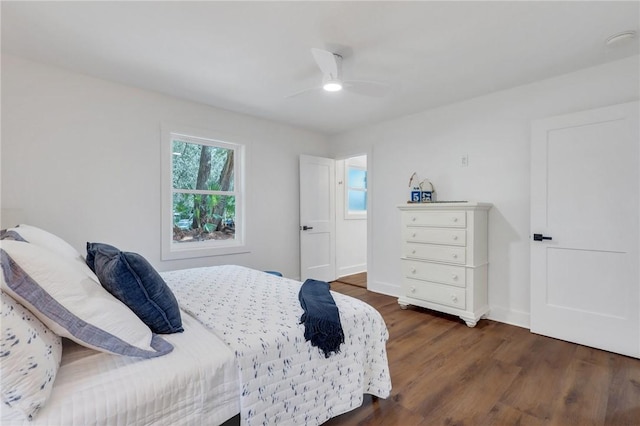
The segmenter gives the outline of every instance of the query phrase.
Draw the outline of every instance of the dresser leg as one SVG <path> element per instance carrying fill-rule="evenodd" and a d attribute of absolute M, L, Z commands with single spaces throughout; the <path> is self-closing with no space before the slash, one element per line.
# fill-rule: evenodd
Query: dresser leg
<path fill-rule="evenodd" d="M 400 304 L 400 308 L 403 310 L 404 310 L 408 309 L 408 305 L 406 304 Z"/>
<path fill-rule="evenodd" d="M 471 320 L 463 318 L 462 318 L 465 322 L 468 327 L 472 328 L 476 326 L 477 322 L 477 320 Z"/>

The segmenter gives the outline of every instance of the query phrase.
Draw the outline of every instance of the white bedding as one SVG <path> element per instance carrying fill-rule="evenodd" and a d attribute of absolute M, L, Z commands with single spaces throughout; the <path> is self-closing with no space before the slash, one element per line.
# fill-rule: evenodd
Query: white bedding
<path fill-rule="evenodd" d="M 240 390 L 234 355 L 222 341 L 189 315 L 183 312 L 182 319 L 185 332 L 162 336 L 174 346 L 174 351 L 164 356 L 147 360 L 98 352 L 78 345 L 70 341 L 65 341 L 61 366 L 55 381 L 51 397 L 32 422 L 17 420 L 9 407 L 2 407 L 2 425 L 58 426 L 121 425 L 217 425 L 236 415 L 240 410 L 237 396 Z"/>
<path fill-rule="evenodd" d="M 303 312 L 297 294 L 302 283 L 238 266 L 220 266 L 167 272 L 161 274 L 176 296 L 181 307 L 217 333 L 234 352 L 237 360 L 241 385 L 240 404 L 241 421 L 243 425 L 318 425 L 333 417 L 356 408 L 362 404 L 364 392 L 384 398 L 390 394 L 391 386 L 386 350 L 388 331 L 380 314 L 372 307 L 358 300 L 336 293 L 332 294 L 339 309 L 346 340 L 338 353 L 325 358 L 322 352 L 304 339 L 304 326 L 298 323 Z"/>

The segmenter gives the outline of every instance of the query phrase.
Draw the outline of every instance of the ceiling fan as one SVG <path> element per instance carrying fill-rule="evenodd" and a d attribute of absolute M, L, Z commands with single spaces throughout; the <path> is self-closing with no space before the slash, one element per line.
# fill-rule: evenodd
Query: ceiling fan
<path fill-rule="evenodd" d="M 322 90 L 328 92 L 337 92 L 343 90 L 366 96 L 380 97 L 384 96 L 389 92 L 390 84 L 383 82 L 363 80 L 344 79 L 342 75 L 342 56 L 322 49 L 312 48 L 311 52 L 316 63 L 323 74 L 322 85 L 305 89 L 287 96 L 286 98 L 294 97 L 309 92 Z"/>

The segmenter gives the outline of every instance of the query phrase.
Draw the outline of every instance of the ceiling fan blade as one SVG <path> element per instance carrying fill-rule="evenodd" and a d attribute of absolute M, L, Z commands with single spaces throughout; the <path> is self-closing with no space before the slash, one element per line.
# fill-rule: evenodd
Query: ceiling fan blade
<path fill-rule="evenodd" d="M 333 78 L 338 78 L 338 64 L 336 56 L 332 53 L 328 51 L 316 48 L 312 48 L 311 51 L 314 58 L 321 71 L 326 75 L 329 75 Z"/>
<path fill-rule="evenodd" d="M 377 97 L 383 97 L 390 93 L 391 88 L 391 84 L 384 82 L 373 81 L 363 80 L 349 80 L 344 82 L 344 88 L 349 91 L 353 93 L 359 94 L 364 96 Z"/>
<path fill-rule="evenodd" d="M 322 90 L 322 87 L 310 87 L 312 88 L 307 88 L 293 93 L 285 96 L 285 99 L 287 99 L 300 96 L 310 92 L 318 91 Z"/>

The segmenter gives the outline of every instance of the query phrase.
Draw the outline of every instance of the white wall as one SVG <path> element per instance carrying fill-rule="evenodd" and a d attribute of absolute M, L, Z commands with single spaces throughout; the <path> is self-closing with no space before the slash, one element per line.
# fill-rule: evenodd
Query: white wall
<path fill-rule="evenodd" d="M 338 157 L 345 153 L 370 150 L 369 166 L 370 226 L 369 241 L 371 253 L 368 264 L 368 289 L 397 296 L 401 278 L 400 265 L 400 217 L 396 206 L 407 201 L 408 179 L 414 171 L 433 182 L 438 192 L 438 200 L 473 200 L 494 203 L 489 220 L 489 249 L 490 253 L 489 282 L 491 318 L 527 327 L 529 323 L 529 200 L 530 122 L 535 119 L 635 100 L 640 97 L 638 56 L 615 62 L 408 116 L 333 137 L 333 154 Z M 461 167 L 460 160 L 461 155 L 468 155 L 469 167 Z"/>
<path fill-rule="evenodd" d="M 637 56 L 590 69 L 496 93 L 375 125 L 331 138 L 329 150 L 325 138 L 317 134 L 151 92 L 104 81 L 2 55 L 2 84 L 1 207 L 22 209 L 25 221 L 59 234 L 83 253 L 85 241 L 111 242 L 124 250 L 140 252 L 161 270 L 235 262 L 261 269 L 277 269 L 292 277 L 299 277 L 298 204 L 298 157 L 299 153 L 340 158 L 367 152 L 369 179 L 368 285 L 371 290 L 397 295 L 400 281 L 400 226 L 397 205 L 406 202 L 408 178 L 415 171 L 434 182 L 440 200 L 463 199 L 492 202 L 495 206 L 490 213 L 490 269 L 489 274 L 491 317 L 498 320 L 527 326 L 529 309 L 529 174 L 530 122 L 535 119 L 639 99 L 639 65 Z M 160 122 L 213 129 L 250 141 L 248 182 L 249 198 L 248 224 L 253 250 L 250 254 L 165 262 L 160 262 Z M 468 153 L 469 167 L 460 167 L 460 157 Z"/>
<path fill-rule="evenodd" d="M 164 270 L 229 263 L 282 271 L 288 277 L 299 277 L 299 211 L 298 156 L 302 153 L 327 157 L 327 141 L 324 136 L 267 121 L 65 71 L 10 56 L 2 55 L 2 114 L 1 207 L 23 209 L 24 221 L 58 234 L 84 253 L 86 241 L 100 241 L 114 244 L 123 250 L 142 253 L 158 270 Z M 236 135 L 240 141 L 249 141 L 247 181 L 248 196 L 247 229 L 252 250 L 249 254 L 161 262 L 160 257 L 160 166 L 160 125 L 163 121 Z"/>
<path fill-rule="evenodd" d="M 361 272 L 365 272 L 367 268 L 367 222 L 366 218 L 358 219 L 346 218 L 345 211 L 347 182 L 346 180 L 345 169 L 348 165 L 352 164 L 366 169 L 366 156 L 358 156 L 336 161 L 336 242 L 336 268 L 337 276 L 340 277 Z"/>

